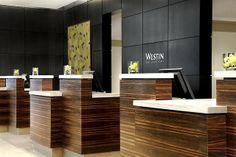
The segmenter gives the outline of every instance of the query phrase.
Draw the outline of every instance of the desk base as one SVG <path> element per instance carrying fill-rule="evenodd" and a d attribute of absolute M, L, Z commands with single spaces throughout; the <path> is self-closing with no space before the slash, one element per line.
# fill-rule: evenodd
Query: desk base
<path fill-rule="evenodd" d="M 88 154 L 78 154 L 65 149 L 64 152 L 64 156 L 62 157 L 120 157 L 120 153 L 119 151 L 109 152 L 100 153 Z"/>
<path fill-rule="evenodd" d="M 9 127 L 9 132 L 10 132 L 17 135 L 25 135 L 30 133 L 30 128 L 17 128 L 10 126 Z"/>
<path fill-rule="evenodd" d="M 37 152 L 45 156 L 50 157 L 63 157 L 63 148 L 49 148 L 34 142 L 33 143 L 33 149 Z"/>
<path fill-rule="evenodd" d="M 0 133 L 7 132 L 8 132 L 8 126 L 6 125 L 0 125 Z"/>

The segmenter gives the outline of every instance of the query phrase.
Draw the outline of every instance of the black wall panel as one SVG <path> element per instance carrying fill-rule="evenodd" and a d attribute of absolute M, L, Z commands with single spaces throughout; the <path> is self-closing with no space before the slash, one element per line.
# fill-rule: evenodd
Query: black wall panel
<path fill-rule="evenodd" d="M 169 44 L 169 67 L 172 68 L 176 68 L 174 67 L 180 68 L 184 68 L 184 73 L 187 75 L 198 75 L 200 74 L 199 71 L 200 64 L 199 59 L 199 38 L 197 37 L 195 38 L 189 38 L 180 40 L 170 41 Z"/>
<path fill-rule="evenodd" d="M 12 31 L 4 30 L 0 30 L 0 54 L 24 54 L 24 33 L 19 31 Z"/>
<path fill-rule="evenodd" d="M 85 3 L 84 4 L 77 6 L 74 8 L 75 14 L 75 24 L 83 22 L 88 20 L 88 5 L 89 4 Z"/>
<path fill-rule="evenodd" d="M 138 45 L 142 44 L 142 14 L 138 14 L 138 15 L 131 16 L 126 18 L 123 18 L 122 25 L 123 25 L 122 30 L 123 46 L 127 46 Z"/>
<path fill-rule="evenodd" d="M 102 54 L 103 55 L 102 51 L 93 51 L 92 54 L 92 70 L 96 71 L 95 72 L 95 74 L 102 84 L 103 84 L 103 58 Z"/>
<path fill-rule="evenodd" d="M 32 72 L 32 67 L 38 67 L 39 69 L 39 74 L 42 75 L 49 74 L 49 55 L 26 55 L 25 58 L 25 72 L 29 74 L 33 73 Z M 50 73 L 53 74 L 55 73 Z"/>
<path fill-rule="evenodd" d="M 168 28 L 168 7 L 164 7 L 164 8 L 157 9 L 149 12 L 145 12 L 143 15 L 143 43 L 150 43 L 154 42 L 163 41 L 167 40 Z"/>
<path fill-rule="evenodd" d="M 48 24 L 48 28 L 47 32 L 60 33 L 62 33 L 64 28 L 64 24 L 63 13 L 62 11 L 53 10 L 49 10 L 48 15 L 48 20 L 49 18 Z"/>
<path fill-rule="evenodd" d="M 13 54 L 7 56 L 7 58 L 8 62 L 6 66 L 5 64 L 5 67 L 8 67 L 10 72 L 9 76 L 10 75 L 13 75 L 13 69 L 20 69 L 20 73 L 24 73 L 25 72 L 24 69 L 24 55 L 11 55 Z"/>
<path fill-rule="evenodd" d="M 190 37 L 195 36 L 199 36 L 200 34 L 200 0 L 189 0 L 187 1 L 186 1 L 170 6 L 169 23 L 169 39 L 176 39 Z"/>
<path fill-rule="evenodd" d="M 24 30 L 24 8 L 17 8 L 13 7 L 1 6 L 0 13 L 0 18 L 1 20 L 0 25 L 0 29 L 9 30 Z"/>
<path fill-rule="evenodd" d="M 132 15 L 138 14 L 142 12 L 142 0 L 123 0 L 122 3 L 122 13 L 123 17 L 129 16 Z"/>
<path fill-rule="evenodd" d="M 103 14 L 110 13 L 117 10 L 121 9 L 122 5 L 121 4 L 121 0 L 103 0 Z"/>
<path fill-rule="evenodd" d="M 172 4 L 184 1 L 187 1 L 185 0 L 169 0 L 169 4 Z"/>
<path fill-rule="evenodd" d="M 89 1 L 88 4 L 88 16 L 90 20 L 92 25 L 101 24 L 102 22 L 102 0 L 91 0 L 93 1 Z"/>
<path fill-rule="evenodd" d="M 162 7 L 167 6 L 168 6 L 168 0 L 143 0 L 143 11 L 146 11 Z"/>
<path fill-rule="evenodd" d="M 0 54 L 0 74 L 1 76 L 6 75 L 10 75 L 10 68 L 6 65 L 9 65 L 8 58 L 8 54 Z"/>
<path fill-rule="evenodd" d="M 64 27 L 65 33 L 67 31 L 67 27 L 75 24 L 75 15 L 74 8 L 70 8 L 70 9 L 65 10 L 63 14 L 64 16 Z"/>
<path fill-rule="evenodd" d="M 163 68 L 167 68 L 168 64 L 168 42 L 158 42 L 160 43 L 148 44 L 143 45 L 143 62 L 143 72 L 147 73 L 151 73 L 158 72 L 159 69 Z M 162 54 L 164 57 L 164 59 L 162 59 Z"/>
<path fill-rule="evenodd" d="M 31 33 L 33 32 L 26 32 L 25 35 L 25 53 L 28 54 L 48 54 L 49 45 L 48 44 L 48 33 L 43 33 L 37 32 Z"/>
<path fill-rule="evenodd" d="M 92 51 L 95 51 L 102 50 L 102 25 L 96 25 L 91 27 L 92 29 L 92 42 L 91 47 L 92 45 Z"/>
<path fill-rule="evenodd" d="M 141 73 L 143 72 L 142 68 L 143 70 L 142 63 L 142 46 L 136 46 L 132 47 L 129 47 L 123 48 L 122 57 L 122 73 L 128 73 L 128 67 L 129 61 L 139 61 L 139 72 Z"/>

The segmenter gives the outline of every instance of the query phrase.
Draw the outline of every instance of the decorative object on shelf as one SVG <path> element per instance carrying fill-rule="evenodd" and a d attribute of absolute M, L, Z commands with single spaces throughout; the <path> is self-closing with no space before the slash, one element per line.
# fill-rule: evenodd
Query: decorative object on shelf
<path fill-rule="evenodd" d="M 138 73 L 139 71 L 139 61 L 129 61 L 128 66 L 129 64 L 128 69 L 128 73 Z"/>
<path fill-rule="evenodd" d="M 71 75 L 71 66 L 69 65 L 65 65 L 64 68 L 64 75 Z"/>
<path fill-rule="evenodd" d="M 13 76 L 19 76 L 20 74 L 20 70 L 18 69 L 14 69 L 13 72 Z"/>
<path fill-rule="evenodd" d="M 226 70 L 236 70 L 236 55 L 233 53 L 228 53 L 228 56 L 225 52 L 223 55 L 223 65 Z"/>
<path fill-rule="evenodd" d="M 33 67 L 32 70 L 32 75 L 39 75 L 39 68 L 37 67 Z"/>

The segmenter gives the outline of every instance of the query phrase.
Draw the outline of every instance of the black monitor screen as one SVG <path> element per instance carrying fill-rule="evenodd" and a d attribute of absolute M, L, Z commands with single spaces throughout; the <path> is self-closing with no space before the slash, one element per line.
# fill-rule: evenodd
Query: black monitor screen
<path fill-rule="evenodd" d="M 195 97 L 190 85 L 187 79 L 183 73 L 183 69 L 181 68 L 169 68 L 165 69 L 159 69 L 159 72 L 166 73 L 174 73 L 174 78 L 172 86 L 172 93 L 173 97 L 177 97 L 191 99 L 195 99 Z"/>

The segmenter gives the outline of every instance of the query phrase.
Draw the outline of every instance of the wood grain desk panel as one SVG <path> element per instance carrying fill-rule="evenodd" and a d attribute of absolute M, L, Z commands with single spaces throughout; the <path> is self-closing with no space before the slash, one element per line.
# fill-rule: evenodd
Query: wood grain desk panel
<path fill-rule="evenodd" d="M 6 82 L 5 79 L 0 79 L 0 87 L 5 87 L 6 86 Z"/>
<path fill-rule="evenodd" d="M 7 126 L 9 123 L 9 92 L 7 91 L 0 91 L 0 125 Z"/>
<path fill-rule="evenodd" d="M 172 99 L 172 80 L 121 80 L 121 85 L 120 112 L 120 147 L 121 157 L 135 157 L 136 150 L 135 147 L 135 109 L 133 106 L 133 100 L 150 100 L 148 99 L 157 100 L 165 100 Z"/>
<path fill-rule="evenodd" d="M 136 156 L 161 157 L 167 156 L 174 157 L 226 157 L 226 114 L 212 115 L 196 114 L 163 110 L 157 110 L 153 109 L 141 108 L 136 107 L 135 121 L 136 135 L 135 140 Z"/>
<path fill-rule="evenodd" d="M 53 79 L 42 79 L 37 78 L 33 79 L 30 79 L 30 90 L 33 91 L 52 91 L 53 89 Z"/>
<path fill-rule="evenodd" d="M 62 141 L 63 129 L 62 131 L 63 124 L 62 119 L 63 109 L 62 98 L 60 97 L 46 97 L 30 95 L 30 136 L 32 140 L 44 146 L 51 148 L 58 148 L 62 147 Z"/>
<path fill-rule="evenodd" d="M 227 79 L 225 80 L 217 80 L 216 89 L 216 93 L 217 101 L 218 105 L 221 105 L 228 106 L 227 123 L 227 157 L 235 157 L 236 155 L 236 79 Z"/>
<path fill-rule="evenodd" d="M 30 124 L 29 101 L 29 96 L 28 92 L 25 92 L 24 89 L 24 80 L 22 79 L 6 79 L 6 86 L 9 91 L 10 97 L 10 126 L 14 127 L 15 128 L 28 128 Z"/>
<path fill-rule="evenodd" d="M 64 148 L 76 153 L 80 154 L 84 154 L 104 152 L 114 151 L 119 150 L 119 98 L 100 98 L 92 99 L 92 80 L 82 79 L 60 79 L 60 89 L 63 94 L 64 110 L 64 122 L 63 126 L 64 130 L 63 142 Z"/>

